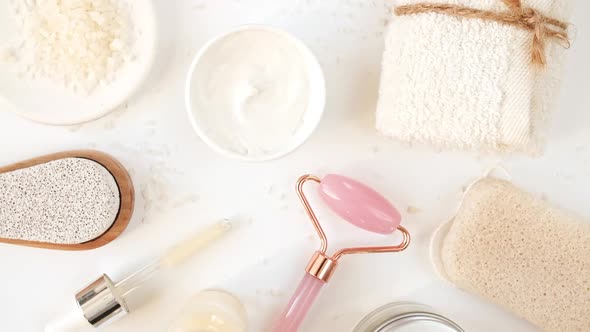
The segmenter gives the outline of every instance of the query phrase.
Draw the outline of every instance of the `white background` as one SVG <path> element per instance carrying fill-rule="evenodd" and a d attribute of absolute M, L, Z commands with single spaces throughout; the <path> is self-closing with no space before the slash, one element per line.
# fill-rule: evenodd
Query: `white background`
<path fill-rule="evenodd" d="M 110 331 L 165 331 L 189 297 L 204 288 L 222 288 L 237 294 L 248 309 L 252 331 L 262 331 L 283 307 L 304 272 L 305 263 L 319 244 L 292 188 L 299 175 L 310 172 L 320 175 L 330 172 L 348 175 L 371 185 L 393 201 L 403 213 L 403 223 L 413 234 L 412 246 L 404 253 L 345 257 L 331 282 L 323 291 L 303 326 L 301 331 L 349 331 L 368 312 L 385 303 L 402 299 L 424 302 L 442 310 L 470 331 L 536 331 L 526 323 L 498 308 L 459 291 L 437 279 L 428 260 L 428 240 L 434 229 L 452 215 L 463 186 L 499 162 L 511 173 L 515 183 L 532 192 L 546 196 L 553 204 L 586 217 L 590 216 L 590 111 L 588 86 L 590 50 L 588 4 L 580 1 L 572 19 L 578 34 L 568 54 L 559 110 L 553 117 L 545 156 L 534 159 L 523 157 L 498 158 L 457 152 L 441 152 L 419 147 L 407 148 L 376 134 L 373 126 L 384 31 L 389 3 L 366 0 L 296 0 L 155 1 L 160 34 L 156 66 L 144 88 L 121 109 L 95 122 L 76 127 L 54 127 L 36 124 L 20 118 L 5 109 L 0 111 L 1 165 L 61 150 L 95 148 L 112 154 L 130 169 L 137 191 L 137 209 L 129 228 L 121 237 L 105 247 L 85 252 L 60 252 L 0 244 L 0 331 L 41 331 L 45 322 L 70 306 L 74 292 L 104 272 L 117 280 L 178 240 L 221 217 L 233 216 L 242 221 L 232 234 L 180 268 L 151 283 L 142 293 L 150 295 L 129 300 L 133 313 L 105 330 Z M 315 52 L 324 69 L 327 82 L 327 103 L 325 116 L 317 131 L 301 149 L 281 160 L 263 163 L 245 163 L 220 158 L 199 140 L 190 125 L 183 106 L 183 83 L 191 58 L 204 42 L 217 34 L 243 23 L 269 23 L 285 29 L 302 39 Z M 375 237 L 354 229 L 325 211 L 315 199 L 333 247 L 378 241 Z M 419 208 L 419 213 L 406 213 L 407 206 Z"/>

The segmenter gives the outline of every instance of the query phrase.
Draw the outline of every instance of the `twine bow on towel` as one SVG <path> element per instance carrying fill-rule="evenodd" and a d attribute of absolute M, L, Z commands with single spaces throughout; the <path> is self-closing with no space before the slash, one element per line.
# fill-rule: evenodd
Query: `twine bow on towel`
<path fill-rule="evenodd" d="M 477 9 L 460 5 L 423 3 L 399 6 L 395 8 L 394 13 L 399 16 L 426 13 L 438 13 L 461 18 L 474 18 L 492 21 L 517 27 L 533 32 L 533 37 L 531 49 L 531 62 L 535 65 L 542 67 L 546 64 L 545 49 L 545 43 L 547 39 L 553 39 L 561 41 L 564 48 L 569 48 L 570 44 L 568 39 L 567 24 L 561 21 L 545 16 L 533 8 L 523 6 L 520 0 L 501 0 L 510 9 L 504 12 L 500 12 Z"/>

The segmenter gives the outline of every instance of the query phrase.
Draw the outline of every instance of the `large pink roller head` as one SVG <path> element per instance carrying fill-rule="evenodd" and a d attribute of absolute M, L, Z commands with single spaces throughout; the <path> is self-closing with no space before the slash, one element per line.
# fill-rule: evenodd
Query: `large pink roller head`
<path fill-rule="evenodd" d="M 383 234 L 389 234 L 394 232 L 400 224 L 401 220 L 401 215 L 393 205 L 380 194 L 371 188 L 355 180 L 341 175 L 330 174 L 323 177 L 320 182 L 319 191 L 320 195 L 328 206 L 338 215 L 352 224 L 368 231 Z"/>

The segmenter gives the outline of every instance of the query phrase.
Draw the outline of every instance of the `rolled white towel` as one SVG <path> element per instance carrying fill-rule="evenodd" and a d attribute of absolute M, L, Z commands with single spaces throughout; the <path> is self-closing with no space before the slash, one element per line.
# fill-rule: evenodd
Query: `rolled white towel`
<path fill-rule="evenodd" d="M 514 26 L 477 18 L 459 18 L 439 13 L 422 13 L 411 15 L 394 17 L 386 32 L 379 98 L 377 107 L 376 126 L 381 133 L 407 143 L 424 143 L 444 148 L 536 153 L 542 145 L 545 119 L 550 108 L 560 73 L 559 66 L 563 49 L 559 44 L 550 39 L 545 43 L 546 66 L 540 69 L 531 64 L 532 32 Z M 508 12 L 507 6 L 500 0 L 397 0 L 395 6 L 422 3 L 445 3 L 498 12 Z M 527 0 L 522 2 L 523 7 L 533 8 L 545 16 L 564 21 L 569 0 Z"/>

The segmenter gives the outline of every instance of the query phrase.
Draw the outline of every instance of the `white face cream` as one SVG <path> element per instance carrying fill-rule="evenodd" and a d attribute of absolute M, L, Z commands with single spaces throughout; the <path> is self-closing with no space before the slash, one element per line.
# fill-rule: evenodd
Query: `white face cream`
<path fill-rule="evenodd" d="M 193 65 L 192 72 L 189 78 L 187 105 L 192 116 L 195 126 L 205 141 L 217 149 L 250 159 L 270 159 L 295 148 L 309 135 L 319 120 L 319 115 L 309 117 L 308 112 L 322 113 L 323 109 L 323 89 L 321 93 L 321 106 L 318 112 L 318 92 L 312 90 L 318 86 L 318 69 L 322 90 L 324 81 L 318 66 L 311 54 L 300 42 L 283 32 L 263 27 L 251 27 L 234 31 L 215 40 L 203 49 Z M 312 129 L 301 130 L 306 126 Z"/>

